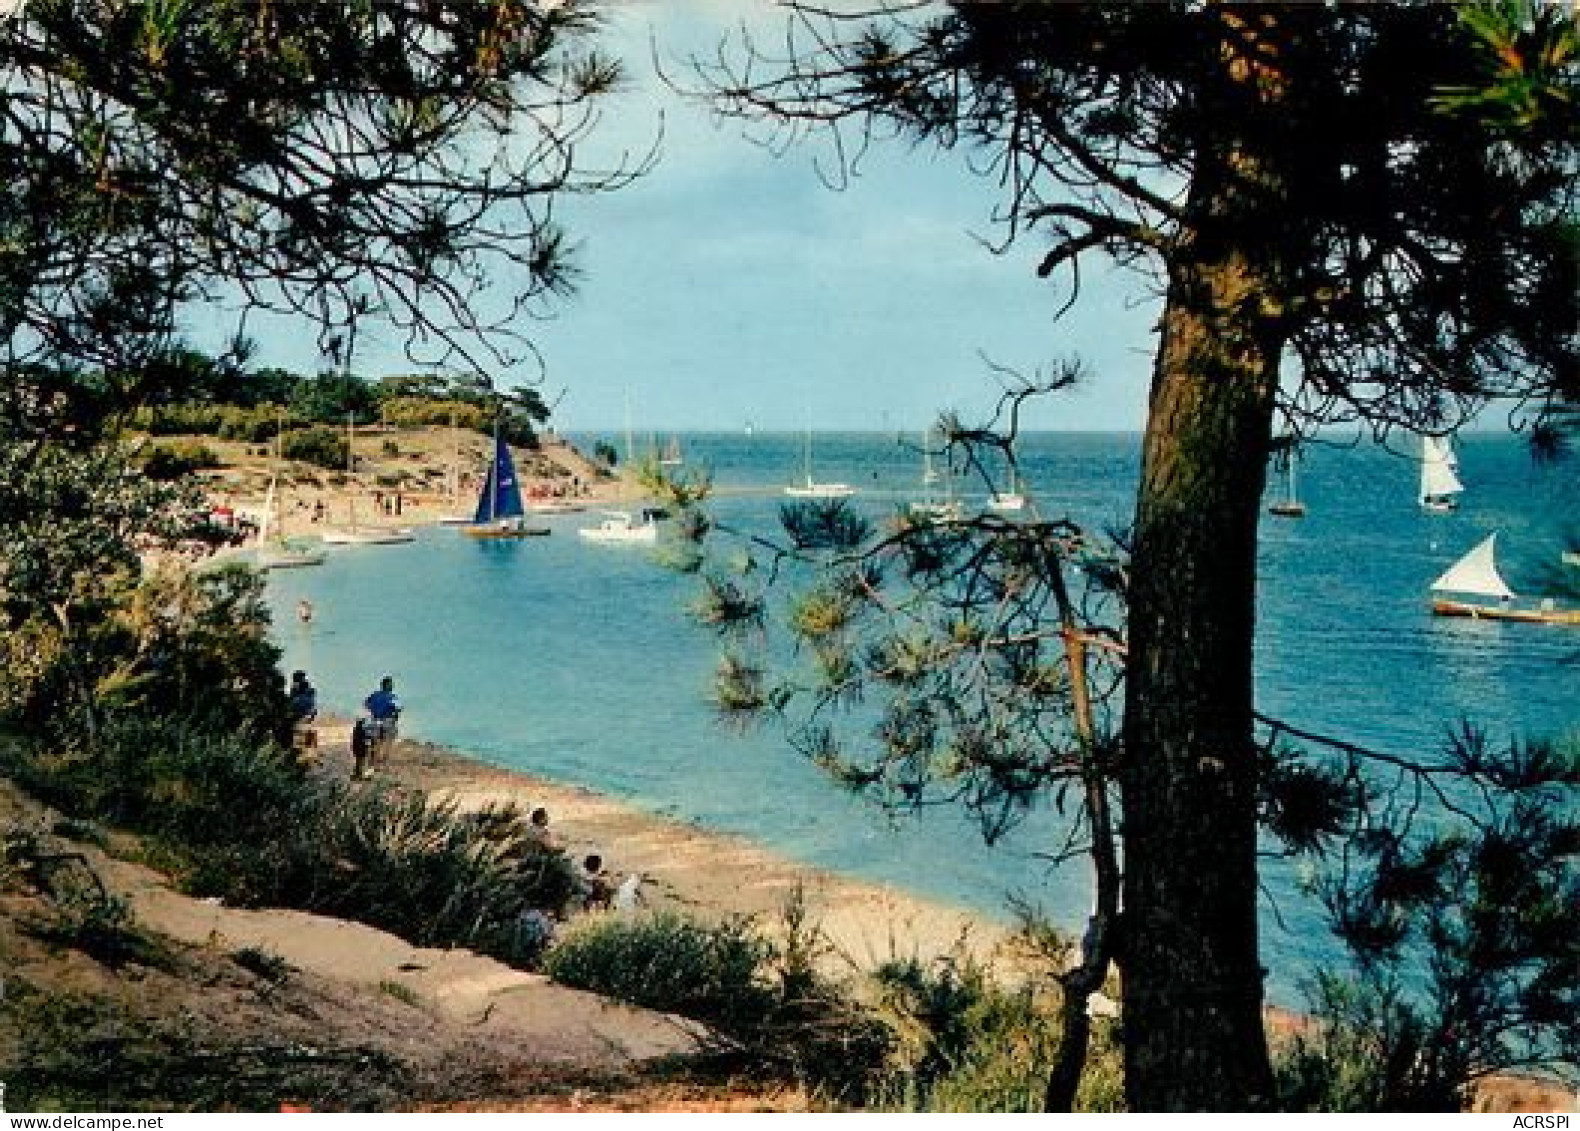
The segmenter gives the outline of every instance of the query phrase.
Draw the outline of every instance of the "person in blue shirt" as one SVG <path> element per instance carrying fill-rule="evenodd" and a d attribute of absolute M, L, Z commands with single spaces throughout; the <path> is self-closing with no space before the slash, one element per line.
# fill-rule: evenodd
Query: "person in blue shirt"
<path fill-rule="evenodd" d="M 398 733 L 398 721 L 403 706 L 394 691 L 394 680 L 388 675 L 381 679 L 379 688 L 366 698 L 363 705 L 371 721 L 367 729 L 370 742 L 370 764 L 375 767 L 385 763 Z"/>

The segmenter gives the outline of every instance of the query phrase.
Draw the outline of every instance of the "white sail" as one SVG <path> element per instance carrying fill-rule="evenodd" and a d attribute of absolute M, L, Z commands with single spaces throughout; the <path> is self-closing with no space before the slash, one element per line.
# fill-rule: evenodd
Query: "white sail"
<path fill-rule="evenodd" d="M 1498 572 L 1495 559 L 1496 533 L 1490 535 L 1440 576 L 1431 586 L 1432 590 L 1512 600 L 1515 595 Z"/>
<path fill-rule="evenodd" d="M 1429 435 L 1422 435 L 1422 461 L 1420 487 L 1420 501 L 1424 505 L 1433 500 L 1444 500 L 1463 491 L 1464 487 L 1456 474 L 1457 460 L 1447 440 Z"/>

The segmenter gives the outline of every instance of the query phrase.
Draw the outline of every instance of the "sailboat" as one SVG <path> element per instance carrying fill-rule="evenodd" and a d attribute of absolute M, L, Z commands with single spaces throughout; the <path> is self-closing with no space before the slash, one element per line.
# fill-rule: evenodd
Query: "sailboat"
<path fill-rule="evenodd" d="M 1279 453 L 1277 460 L 1285 474 L 1285 496 L 1269 505 L 1268 512 L 1276 517 L 1299 518 L 1306 516 L 1306 506 L 1298 499 L 1296 470 L 1297 456 L 1292 446 L 1286 446 Z"/>
<path fill-rule="evenodd" d="M 447 490 L 451 511 L 439 517 L 438 522 L 442 525 L 466 525 L 472 523 L 472 515 L 462 510 L 460 491 L 460 445 L 455 413 L 452 409 L 450 417 L 451 456 L 447 474 Z"/>
<path fill-rule="evenodd" d="M 414 535 L 410 529 L 387 527 L 365 528 L 359 526 L 357 520 L 355 494 L 348 497 L 348 520 L 346 528 L 325 530 L 321 536 L 324 543 L 335 545 L 376 545 L 408 543 L 414 541 Z M 354 443 L 354 414 L 348 414 L 347 435 L 347 477 L 354 483 L 355 466 Z"/>
<path fill-rule="evenodd" d="M 1422 435 L 1422 458 L 1419 497 L 1420 507 L 1430 513 L 1448 513 L 1457 509 L 1457 495 L 1465 489 L 1457 474 L 1458 462 L 1448 439 L 1430 435 Z"/>
<path fill-rule="evenodd" d="M 489 465 L 472 523 L 460 528 L 470 537 L 486 539 L 510 539 L 550 534 L 549 528 L 527 524 L 518 480 L 512 457 L 496 422 L 494 440 L 494 453 Z"/>
<path fill-rule="evenodd" d="M 658 461 L 661 466 L 670 467 L 681 466 L 684 462 L 680 441 L 678 437 L 672 436 L 667 443 Z"/>
<path fill-rule="evenodd" d="M 993 492 L 987 504 L 987 509 L 1001 513 L 1013 513 L 1022 511 L 1026 507 L 1027 499 L 1013 463 L 1009 470 L 1009 478 L 1007 490 Z"/>
<path fill-rule="evenodd" d="M 322 550 L 302 543 L 287 540 L 282 536 L 277 494 L 278 471 L 271 476 L 259 529 L 259 546 L 255 560 L 256 567 L 263 570 L 303 567 L 322 564 L 327 557 Z"/>
<path fill-rule="evenodd" d="M 912 514 L 936 522 L 958 521 L 962 516 L 960 504 L 952 497 L 953 491 L 946 482 L 945 498 L 939 501 L 933 489 L 945 478 L 934 466 L 932 455 L 932 429 L 928 430 L 922 445 L 923 465 L 922 485 L 924 494 L 921 501 L 910 504 L 909 509 Z"/>
<path fill-rule="evenodd" d="M 812 432 L 809 426 L 805 432 L 803 462 L 803 482 L 784 487 L 784 495 L 801 498 L 846 498 L 856 494 L 856 489 L 848 484 L 835 482 L 820 483 L 814 479 L 812 471 Z"/>
<path fill-rule="evenodd" d="M 1487 537 L 1440 576 L 1432 585 L 1432 613 L 1439 616 L 1554 624 L 1580 625 L 1580 609 L 1560 608 L 1553 598 L 1526 599 L 1522 600 L 1508 585 L 1496 567 L 1496 532 Z"/>

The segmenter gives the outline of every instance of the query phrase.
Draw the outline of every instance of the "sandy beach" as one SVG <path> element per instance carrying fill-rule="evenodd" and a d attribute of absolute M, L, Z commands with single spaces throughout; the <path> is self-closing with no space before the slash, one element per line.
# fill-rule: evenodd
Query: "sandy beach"
<path fill-rule="evenodd" d="M 675 908 L 706 917 L 753 915 L 770 925 L 799 886 L 813 919 L 819 923 L 838 956 L 865 968 L 892 956 L 932 958 L 963 944 L 980 957 L 993 954 L 1010 933 L 1009 928 L 965 909 L 787 860 L 744 839 L 652 814 L 589 790 L 483 764 L 436 744 L 401 740 L 380 776 L 386 785 L 419 789 L 455 801 L 464 811 L 510 800 L 529 809 L 540 805 L 549 811 L 552 831 L 573 861 L 597 852 L 617 879 L 639 872 L 646 907 Z M 320 727 L 320 772 L 345 777 L 349 772 L 349 724 L 339 719 Z"/>

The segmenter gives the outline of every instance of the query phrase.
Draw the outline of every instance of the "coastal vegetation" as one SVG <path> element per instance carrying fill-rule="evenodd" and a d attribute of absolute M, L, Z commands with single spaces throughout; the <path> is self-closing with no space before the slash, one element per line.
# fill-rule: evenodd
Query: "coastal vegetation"
<path fill-rule="evenodd" d="M 280 444 L 286 455 L 340 469 L 344 420 L 493 428 L 529 445 L 548 412 L 535 390 L 501 393 L 485 376 L 533 354 L 516 329 L 571 289 L 576 273 L 552 206 L 560 195 L 618 189 L 642 168 L 578 169 L 574 157 L 621 70 L 589 44 L 597 21 L 582 4 L 401 0 L 368 5 L 36 0 L 0 19 L 0 63 L 10 76 L 0 128 L 0 629 L 5 772 L 73 819 L 138 833 L 134 849 L 202 896 L 358 918 L 419 943 L 464 946 L 711 1025 L 729 1054 L 802 1080 L 830 1103 L 967 1110 L 1454 1106 L 1480 1073 L 1576 1057 L 1574 752 L 1538 742 L 1495 749 L 1472 733 L 1407 765 L 1258 716 L 1251 699 L 1255 524 L 1274 419 L 1448 428 L 1493 396 L 1521 399 L 1542 438 L 1573 402 L 1573 22 L 1554 8 L 1353 7 L 956 5 L 926 24 L 852 22 L 808 4 L 794 18 L 817 22 L 818 65 L 714 77 L 721 107 L 749 119 L 888 130 L 982 153 L 1005 187 L 1010 234 L 1047 233 L 1046 276 L 1100 253 L 1154 267 L 1167 298 L 1135 530 L 1113 547 L 1065 523 L 863 526 L 840 507 L 787 511 L 789 545 L 773 557 L 818 571 L 792 619 L 811 669 L 789 686 L 744 648 L 727 661 L 720 699 L 735 714 L 804 710 L 803 746 L 837 778 L 901 806 L 963 799 L 994 836 L 1034 795 L 1070 805 L 1072 836 L 1056 853 L 1088 853 L 1099 898 L 1083 940 L 1017 983 L 963 958 L 937 965 L 901 958 L 841 983 L 815 962 L 816 933 L 792 912 L 783 931 L 658 916 L 588 922 L 548 950 L 530 912 L 562 910 L 572 893 L 570 868 L 512 808 L 471 813 L 409 791 L 355 793 L 307 776 L 289 748 L 284 693 L 258 578 L 244 569 L 158 572 L 154 552 L 212 536 L 187 473 L 212 459 L 200 444 L 134 448 L 131 431 Z M 1335 866 L 1319 886 L 1360 974 L 1320 983 L 1315 1025 L 1276 1072 L 1264 1033 L 1255 916 L 1259 833 Z M 48 850 L 11 829 L 0 877 L 48 889 L 54 908 L 40 938 L 102 961 L 166 973 L 180 964 L 106 892 L 46 877 Z M 219 301 L 311 326 L 327 366 L 314 376 L 251 368 L 245 316 L 217 357 L 192 349 L 180 332 L 191 304 Z M 92 1011 L 24 986 L 29 1063 L 68 1094 L 128 1083 L 59 1053 Z M 357 331 L 374 314 L 393 324 L 423 371 L 372 383 L 350 371 Z M 766 603 L 755 582 L 712 574 L 704 618 L 754 644 Z M 876 758 L 852 756 L 828 720 L 868 690 L 883 725 Z M 1074 379 L 1073 367 L 1006 399 L 1007 430 L 948 428 L 952 450 L 1009 449 L 1023 396 Z M 1088 1014 L 1115 961 L 1124 975 L 1125 1030 Z M 190 1060 L 151 1042 L 138 1088 Z M 255 950 L 234 960 L 251 977 L 280 981 L 280 963 Z M 339 1069 L 397 1078 L 388 1063 L 348 1050 Z M 1429 828 L 1415 796 L 1435 796 L 1447 816 Z M 1293 387 L 1278 381 L 1286 352 L 1302 362 Z"/>

